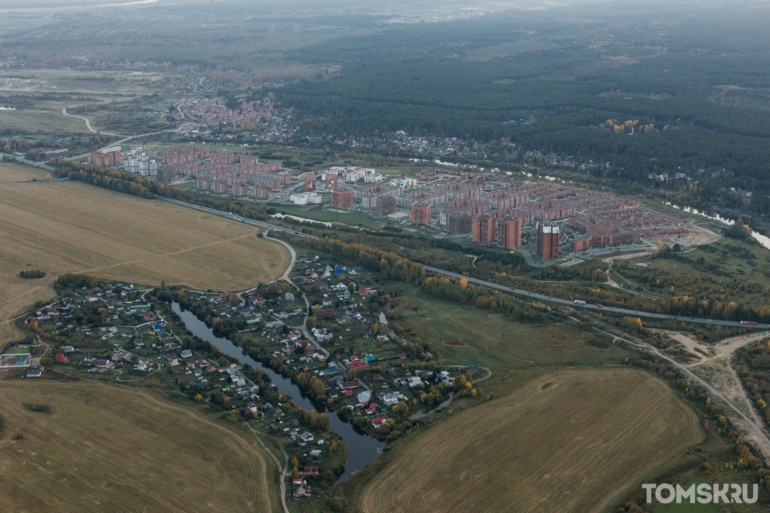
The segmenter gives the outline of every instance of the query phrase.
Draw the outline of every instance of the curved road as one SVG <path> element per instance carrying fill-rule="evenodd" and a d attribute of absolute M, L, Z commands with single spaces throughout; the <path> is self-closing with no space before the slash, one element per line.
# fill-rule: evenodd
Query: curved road
<path fill-rule="evenodd" d="M 67 113 L 67 109 L 66 107 L 62 109 L 62 115 L 67 117 L 71 117 L 79 119 L 85 122 L 87 129 L 92 133 L 97 133 L 97 131 L 92 128 L 90 122 L 88 118 L 82 116 L 74 115 Z M 102 132 L 106 135 L 116 135 L 106 132 Z"/>

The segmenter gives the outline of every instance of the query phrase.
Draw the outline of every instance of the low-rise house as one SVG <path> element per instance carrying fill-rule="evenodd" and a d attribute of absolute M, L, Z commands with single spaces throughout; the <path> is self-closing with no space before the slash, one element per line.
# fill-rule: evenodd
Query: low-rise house
<path fill-rule="evenodd" d="M 359 360 L 360 361 L 352 361 L 349 366 L 349 368 L 358 371 L 366 371 L 370 369 L 370 366 L 368 362 Z"/>
<path fill-rule="evenodd" d="M 98 368 L 102 368 L 107 369 L 112 368 L 113 364 L 110 360 L 104 359 L 97 359 L 94 361 L 94 365 Z"/>
<path fill-rule="evenodd" d="M 382 401 L 385 405 L 389 407 L 394 405 L 398 403 L 399 401 L 397 392 L 389 392 L 391 393 L 384 394 L 382 397 Z"/>
<path fill-rule="evenodd" d="M 372 420 L 371 425 L 376 429 L 380 427 L 386 420 L 386 418 L 384 417 L 377 417 L 373 419 Z"/>

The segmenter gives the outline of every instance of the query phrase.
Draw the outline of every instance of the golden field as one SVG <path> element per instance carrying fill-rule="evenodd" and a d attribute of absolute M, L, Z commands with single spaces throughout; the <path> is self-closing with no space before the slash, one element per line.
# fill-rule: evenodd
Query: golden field
<path fill-rule="evenodd" d="M 476 512 L 599 512 L 641 479 L 704 438 L 695 413 L 675 396 L 665 383 L 646 373 L 625 369 L 605 369 L 562 372 L 541 377 L 509 395 L 461 413 L 427 430 L 402 448 L 392 462 L 362 491 L 359 506 L 365 513 Z"/>
<path fill-rule="evenodd" d="M 217 420 L 209 420 L 189 409 L 154 397 L 151 393 L 88 382 L 5 380 L 1 383 L 0 410 L 5 422 L 4 437 L 0 436 L 0 512 L 38 511 L 77 512 L 179 512 L 204 511 L 228 513 L 234 511 L 265 512 L 280 511 L 272 464 L 251 434 L 237 431 Z M 48 406 L 50 413 L 33 412 L 24 407 L 24 403 Z M 16 432 L 23 434 L 23 439 L 15 440 Z"/>
<path fill-rule="evenodd" d="M 169 284 L 182 284 L 195 289 L 242 290 L 280 277 L 291 259 L 288 251 L 278 243 L 256 237 L 256 228 L 161 201 L 146 200 L 75 182 L 61 182 L 0 186 L 0 321 L 6 322 L 36 301 L 50 299 L 55 295 L 49 284 L 63 272 L 84 272 L 108 279 L 155 285 L 164 280 Z M 48 275 L 39 280 L 24 280 L 17 275 L 21 270 L 40 268 Z M 8 340 L 8 328 L 0 328 L 0 346 Z"/>
<path fill-rule="evenodd" d="M 48 172 L 27 166 L 6 162 L 0 162 L 0 184 L 6 183 L 30 181 L 34 179 L 40 180 L 44 180 Z"/>

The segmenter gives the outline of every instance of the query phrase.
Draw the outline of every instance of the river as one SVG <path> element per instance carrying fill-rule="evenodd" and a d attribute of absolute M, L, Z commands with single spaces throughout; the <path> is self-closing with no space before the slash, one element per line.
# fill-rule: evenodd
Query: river
<path fill-rule="evenodd" d="M 325 407 L 313 404 L 291 380 L 266 367 L 260 362 L 243 353 L 242 349 L 235 345 L 229 340 L 215 336 L 211 330 L 191 312 L 182 310 L 178 303 L 174 302 L 172 306 L 173 311 L 179 316 L 189 331 L 194 335 L 216 347 L 224 354 L 237 360 L 242 364 L 248 364 L 253 367 L 261 369 L 268 375 L 278 391 L 292 398 L 294 404 L 308 410 L 316 409 L 320 413 L 326 411 Z M 348 449 L 348 454 L 345 466 L 345 471 L 340 477 L 340 481 L 344 480 L 361 469 L 379 455 L 385 443 L 356 430 L 351 424 L 340 419 L 334 411 L 328 411 L 332 431 L 341 437 Z"/>

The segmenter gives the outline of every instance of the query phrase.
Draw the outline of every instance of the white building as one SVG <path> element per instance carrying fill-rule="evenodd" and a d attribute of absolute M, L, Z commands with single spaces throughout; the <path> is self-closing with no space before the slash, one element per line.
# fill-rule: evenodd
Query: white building
<path fill-rule="evenodd" d="M 390 181 L 390 185 L 404 189 L 417 186 L 417 180 L 412 178 L 401 178 L 399 179 L 395 179 Z"/>
<path fill-rule="evenodd" d="M 351 183 L 357 182 L 363 179 L 368 182 L 376 182 L 381 179 L 374 178 L 374 176 L 378 176 L 374 168 L 365 168 L 358 166 L 347 166 L 343 167 L 339 166 L 332 166 L 321 176 L 324 181 L 327 174 L 337 175 L 344 178 L 346 182 Z M 373 176 L 367 180 L 366 176 Z"/>
<path fill-rule="evenodd" d="M 318 204 L 322 203 L 322 197 L 318 194 L 314 192 L 304 192 L 300 193 L 297 193 L 290 195 L 290 201 L 297 205 Z"/>
<path fill-rule="evenodd" d="M 126 172 L 139 174 L 142 176 L 156 176 L 158 171 L 158 163 L 155 158 L 151 158 L 149 150 L 138 148 L 127 153 L 124 159 L 124 168 Z"/>

